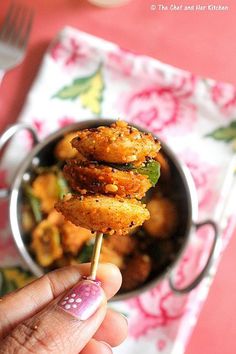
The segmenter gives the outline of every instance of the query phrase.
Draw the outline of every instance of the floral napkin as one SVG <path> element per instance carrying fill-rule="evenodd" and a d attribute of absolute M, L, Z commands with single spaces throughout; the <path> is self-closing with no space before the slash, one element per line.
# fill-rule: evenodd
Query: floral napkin
<path fill-rule="evenodd" d="M 199 221 L 210 217 L 219 223 L 222 242 L 209 276 L 205 278 L 199 286 L 189 294 L 181 296 L 175 296 L 170 289 L 167 280 L 163 280 L 152 290 L 130 300 L 112 303 L 113 307 L 127 314 L 129 318 L 129 336 L 126 342 L 114 350 L 115 353 L 126 354 L 157 353 L 180 354 L 184 352 L 187 341 L 197 320 L 202 305 L 205 300 L 221 254 L 233 232 L 236 218 L 233 214 L 233 201 L 236 191 L 233 178 L 234 158 L 233 149 L 236 136 L 236 89 L 231 85 L 195 76 L 188 72 L 177 69 L 146 56 L 136 55 L 113 44 L 71 28 L 64 28 L 50 46 L 45 56 L 39 73 L 29 93 L 19 120 L 33 124 L 41 140 L 53 131 L 68 124 L 90 118 L 121 118 L 147 128 L 169 144 L 191 171 L 197 189 L 199 204 Z M 22 285 L 31 280 L 31 274 L 9 266 L 20 262 L 13 244 L 8 224 L 7 201 L 1 205 L 0 228 L 0 266 L 8 266 L 0 272 L 0 285 L 2 293 Z M 202 267 L 207 257 L 212 240 L 212 236 L 208 229 L 204 228 L 191 235 L 191 241 L 176 272 L 176 281 L 179 287 L 190 281 Z M 10 182 L 20 161 L 31 147 L 31 138 L 23 131 L 13 139 L 5 155 L 1 165 L 1 187 Z"/>

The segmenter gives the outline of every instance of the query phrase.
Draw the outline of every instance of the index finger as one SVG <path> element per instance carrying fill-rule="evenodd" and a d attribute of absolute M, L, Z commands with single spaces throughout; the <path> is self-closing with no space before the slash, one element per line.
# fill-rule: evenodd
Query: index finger
<path fill-rule="evenodd" d="M 49 273 L 38 279 L 16 292 L 8 295 L 0 301 L 0 339 L 4 337 L 11 330 L 24 320 L 35 314 L 43 308 L 50 302 L 66 290 L 72 287 L 80 280 L 83 275 L 88 275 L 90 270 L 90 264 L 87 263 L 76 266 L 71 266 L 59 269 Z M 121 275 L 119 269 L 112 264 L 100 264 L 98 268 L 97 278 L 101 281 L 103 289 L 106 295 L 107 299 L 111 298 L 119 290 L 121 283 Z"/>

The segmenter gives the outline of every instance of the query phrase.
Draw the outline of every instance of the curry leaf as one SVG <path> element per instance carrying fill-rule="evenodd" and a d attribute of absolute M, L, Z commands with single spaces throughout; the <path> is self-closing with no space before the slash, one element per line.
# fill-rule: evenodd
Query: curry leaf
<path fill-rule="evenodd" d="M 111 163 L 107 164 L 107 165 L 115 169 L 122 170 L 120 171 L 125 171 L 134 170 L 135 168 L 132 163 L 120 164 Z"/>
<path fill-rule="evenodd" d="M 149 160 L 144 166 L 137 169 L 135 170 L 139 173 L 143 175 L 147 175 L 149 178 L 153 186 L 155 186 L 160 176 L 160 163 L 154 160 Z"/>
<path fill-rule="evenodd" d="M 17 289 L 17 287 L 14 281 L 7 281 L 4 277 L 2 272 L 0 275 L 1 279 L 0 288 L 0 295 L 2 296 L 8 293 Z"/>
<path fill-rule="evenodd" d="M 221 140 L 227 142 L 229 142 L 235 139 L 236 139 L 236 121 L 234 121 L 229 124 L 229 125 L 224 127 L 220 127 L 207 135 L 207 137 L 211 137 L 216 140 Z"/>
<path fill-rule="evenodd" d="M 77 260 L 81 263 L 89 262 L 90 261 L 92 256 L 93 250 L 94 245 L 92 244 L 85 244 L 82 249 L 77 258 Z"/>
<path fill-rule="evenodd" d="M 58 172 L 57 177 L 57 182 L 59 198 L 61 199 L 70 191 L 67 183 L 61 172 Z"/>
<path fill-rule="evenodd" d="M 149 160 L 149 161 L 144 164 L 144 165 L 138 168 L 134 167 L 133 164 L 129 163 L 125 164 L 110 164 L 108 165 L 116 169 L 124 171 L 133 171 L 143 175 L 147 175 L 149 178 L 153 186 L 156 184 L 160 176 L 160 163 L 154 160 Z"/>
<path fill-rule="evenodd" d="M 24 187 L 25 194 L 28 200 L 34 216 L 36 222 L 38 223 L 42 220 L 42 216 L 41 207 L 39 199 L 35 196 L 31 187 L 27 184 L 25 184 Z"/>

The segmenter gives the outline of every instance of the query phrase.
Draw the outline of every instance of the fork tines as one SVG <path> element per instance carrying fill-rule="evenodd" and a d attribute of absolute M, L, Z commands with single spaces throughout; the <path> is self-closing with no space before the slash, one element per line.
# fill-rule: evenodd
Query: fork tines
<path fill-rule="evenodd" d="M 0 40 L 1 40 L 15 46 L 22 48 L 26 46 L 27 44 L 32 25 L 33 19 L 34 14 L 32 9 L 14 2 L 9 8 L 6 16 L 2 25 L 0 29 Z"/>

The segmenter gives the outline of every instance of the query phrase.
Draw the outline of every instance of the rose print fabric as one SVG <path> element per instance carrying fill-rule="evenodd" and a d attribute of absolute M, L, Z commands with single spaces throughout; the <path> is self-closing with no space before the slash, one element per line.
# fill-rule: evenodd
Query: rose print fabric
<path fill-rule="evenodd" d="M 163 280 L 153 289 L 131 300 L 113 303 L 112 306 L 129 316 L 129 337 L 126 342 L 113 351 L 118 354 L 135 354 L 148 353 L 179 354 L 183 353 L 202 306 L 205 300 L 222 251 L 229 241 L 235 226 L 232 201 L 235 197 L 235 190 L 230 175 L 229 167 L 232 161 L 236 138 L 236 89 L 231 85 L 202 78 L 162 63 L 146 56 L 136 55 L 113 44 L 71 28 L 65 28 L 51 44 L 45 56 L 37 78 L 29 93 L 19 120 L 30 123 L 37 131 L 40 140 L 54 131 L 71 123 L 85 119 L 104 118 L 121 118 L 148 129 L 157 135 L 169 145 L 190 170 L 197 189 L 199 209 L 198 221 L 208 218 L 217 220 L 220 226 L 221 246 L 210 273 L 197 288 L 187 295 L 177 296 L 171 291 L 167 280 Z M 212 232 L 206 227 L 192 232 L 190 243 L 175 271 L 175 283 L 180 287 L 189 283 L 205 264 L 212 242 Z M 1 205 L 0 225 L 0 266 L 8 266 L 0 272 L 0 285 L 2 293 L 13 289 L 30 280 L 30 274 L 24 273 L 18 268 L 12 270 L 9 266 L 16 263 L 17 257 L 7 220 L 7 202 Z M 0 175 L 1 187 L 5 186 L 14 174 L 21 158 L 25 156 L 33 144 L 28 132 L 21 132 L 12 141 L 6 153 L 1 166 Z"/>

